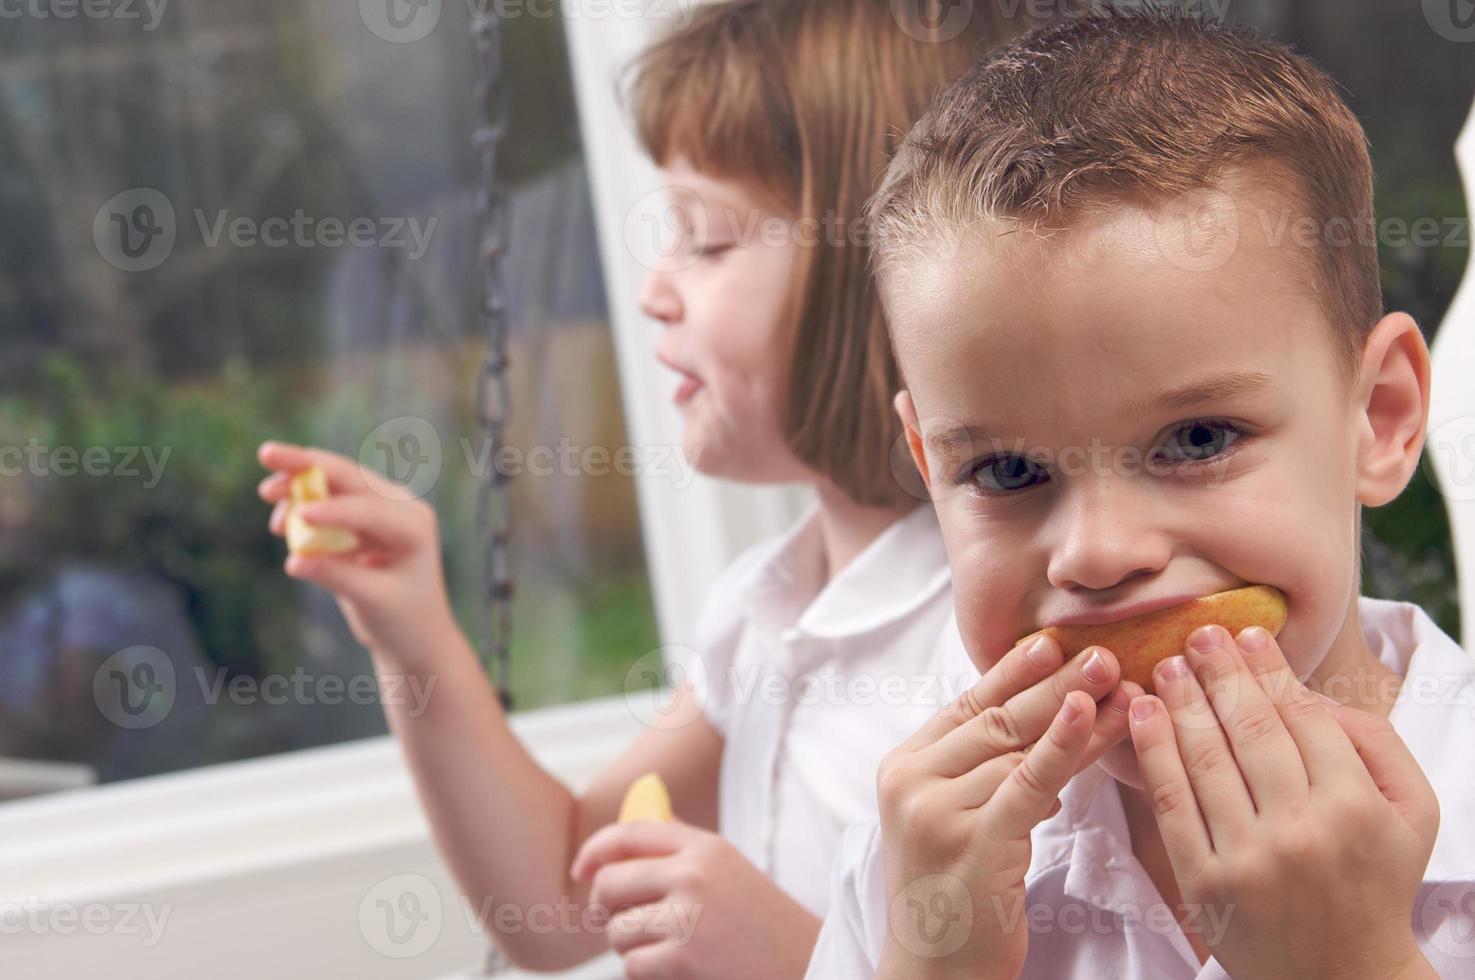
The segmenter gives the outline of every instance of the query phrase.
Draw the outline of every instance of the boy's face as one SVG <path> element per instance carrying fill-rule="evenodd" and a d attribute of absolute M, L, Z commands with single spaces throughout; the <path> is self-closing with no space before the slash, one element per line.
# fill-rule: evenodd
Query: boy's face
<path fill-rule="evenodd" d="M 1356 593 L 1358 458 L 1367 418 L 1342 376 L 1327 320 L 1305 283 L 1291 246 L 1272 246 L 1259 221 L 1229 218 L 1238 237 L 1184 251 L 1183 227 L 1170 212 L 1122 204 L 1046 241 L 1028 232 L 975 238 L 939 260 L 910 262 L 882 286 L 909 389 L 897 405 L 925 452 L 926 470 L 950 557 L 959 622 L 967 646 L 980 669 L 991 667 L 1024 634 L 1070 619 L 1117 620 L 1144 604 L 1186 599 L 1252 583 L 1271 584 L 1286 593 L 1290 615 L 1279 640 L 1299 675 L 1308 676 L 1341 638 Z M 1114 748 L 1102 764 L 1124 782 L 1141 785 L 1129 744 Z M 1278 204 L 1253 204 L 1254 213 L 1277 213 Z"/>

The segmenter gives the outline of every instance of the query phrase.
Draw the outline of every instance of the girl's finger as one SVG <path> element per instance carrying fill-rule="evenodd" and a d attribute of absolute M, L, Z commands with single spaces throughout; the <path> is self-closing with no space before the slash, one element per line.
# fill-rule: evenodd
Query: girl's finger
<path fill-rule="evenodd" d="M 333 497 L 301 506 L 300 515 L 307 523 L 318 526 L 344 528 L 372 542 L 376 542 L 391 551 L 411 551 L 423 539 L 424 527 L 417 522 L 418 516 L 414 508 L 387 502 L 369 493 Z"/>
<path fill-rule="evenodd" d="M 330 556 L 289 554 L 284 564 L 284 570 L 288 576 L 319 585 L 345 600 L 373 604 L 379 601 L 380 574 L 376 570 L 353 561 L 351 556 Z"/>
<path fill-rule="evenodd" d="M 606 928 L 606 933 L 611 949 L 623 956 L 629 953 L 625 960 L 626 976 L 651 976 L 656 974 L 631 972 L 639 967 L 632 958 L 645 947 L 655 952 L 659 943 L 673 938 L 675 918 L 672 907 L 666 902 L 653 901 L 636 907 L 623 909 L 612 915 Z"/>
<path fill-rule="evenodd" d="M 944 736 L 928 752 L 927 770 L 946 777 L 955 777 L 971 770 L 986 759 L 1033 744 L 1041 738 L 1058 713 L 1066 697 L 1073 691 L 1083 691 L 1093 702 L 1109 693 L 1118 681 L 1120 671 L 1114 656 L 1100 647 L 1088 647 L 1063 667 L 996 707 L 986 708 L 981 714 Z"/>
<path fill-rule="evenodd" d="M 1217 625 L 1198 628 L 1187 638 L 1187 657 L 1223 729 L 1258 813 L 1270 813 L 1297 808 L 1309 797 L 1309 781 L 1298 748 L 1275 707 L 1255 680 L 1228 631 Z"/>
<path fill-rule="evenodd" d="M 1253 801 L 1220 723 L 1183 655 L 1176 655 L 1158 664 L 1155 676 L 1156 690 L 1172 721 L 1178 750 L 1216 851 L 1220 851 L 1244 839 L 1251 829 L 1255 816 Z"/>
<path fill-rule="evenodd" d="M 269 529 L 272 534 L 278 536 L 283 536 L 285 532 L 285 520 L 289 502 L 285 500 L 278 500 L 275 504 L 269 517 Z"/>
<path fill-rule="evenodd" d="M 1180 878 L 1191 876 L 1207 862 L 1212 852 L 1210 836 L 1182 760 L 1171 720 L 1162 702 L 1156 697 L 1144 695 L 1134 699 L 1130 709 L 1130 734 L 1144 783 L 1171 864 Z"/>
<path fill-rule="evenodd" d="M 280 470 L 290 474 L 315 466 L 321 468 L 328 479 L 331 494 L 347 494 L 357 492 L 372 492 L 393 500 L 411 499 L 414 495 L 408 488 L 389 480 L 377 472 L 344 455 L 327 450 L 272 441 L 262 443 L 258 450 L 258 460 L 269 469 Z"/>
<path fill-rule="evenodd" d="M 569 874 L 576 881 L 587 880 L 601 867 L 609 863 L 633 858 L 662 856 L 675 853 L 698 831 L 677 820 L 665 822 L 642 821 L 610 824 L 593 833 L 583 844 L 570 867 Z"/>
<path fill-rule="evenodd" d="M 588 899 L 590 904 L 604 907 L 611 913 L 664 898 L 672 889 L 676 872 L 672 858 L 665 856 L 652 858 L 634 858 L 606 863 L 594 873 Z"/>
<path fill-rule="evenodd" d="M 991 707 L 1004 703 L 1009 697 L 1030 687 L 1059 668 L 1063 659 L 1059 646 L 1050 636 L 1039 636 L 1014 648 L 983 674 L 982 679 L 932 717 L 900 746 L 902 750 L 917 751 L 934 743 Z"/>
<path fill-rule="evenodd" d="M 289 475 L 284 472 L 278 471 L 270 474 L 258 483 L 257 492 L 262 501 L 268 503 L 275 503 L 287 497 L 290 479 Z"/>
<path fill-rule="evenodd" d="M 1071 691 L 1064 699 L 1060 709 L 1042 738 L 1032 747 L 1004 781 L 984 809 L 989 812 L 994 833 L 1005 840 L 1016 840 L 1028 836 L 1033 828 L 1046 818 L 1068 781 L 1076 772 L 1089 741 L 1095 719 L 1096 706 L 1089 696 L 1079 691 Z"/>
<path fill-rule="evenodd" d="M 1298 749 L 1311 787 L 1327 783 L 1349 774 L 1366 772 L 1355 749 L 1330 712 L 1328 703 L 1306 688 L 1291 669 L 1274 636 L 1259 626 L 1241 631 L 1236 642 L 1248 668 L 1267 697 L 1275 706 Z"/>

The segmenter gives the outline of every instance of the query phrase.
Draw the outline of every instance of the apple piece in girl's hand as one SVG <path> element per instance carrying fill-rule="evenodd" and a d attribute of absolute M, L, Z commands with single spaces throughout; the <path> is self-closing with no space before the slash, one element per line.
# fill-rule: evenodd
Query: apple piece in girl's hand
<path fill-rule="evenodd" d="M 633 781 L 625 794 L 618 819 L 620 823 L 639 821 L 667 822 L 674 818 L 667 788 L 657 773 L 649 773 Z"/>
<path fill-rule="evenodd" d="M 1147 693 L 1153 693 L 1153 669 L 1159 662 L 1182 652 L 1189 635 L 1200 626 L 1218 624 L 1234 635 L 1251 626 L 1260 626 L 1276 636 L 1288 618 L 1285 595 L 1273 586 L 1253 585 L 1203 596 L 1175 606 L 1110 623 L 1048 627 L 1024 638 L 1020 642 L 1043 633 L 1051 635 L 1059 644 L 1067 661 L 1087 646 L 1098 645 L 1110 650 L 1118 659 L 1123 680 L 1136 681 Z"/>
<path fill-rule="evenodd" d="M 289 482 L 289 502 L 285 520 L 285 537 L 290 552 L 303 556 L 344 553 L 359 548 L 359 540 L 353 532 L 347 529 L 314 525 L 303 520 L 297 510 L 306 504 L 329 499 L 327 476 L 320 467 L 312 466 L 293 475 Z"/>

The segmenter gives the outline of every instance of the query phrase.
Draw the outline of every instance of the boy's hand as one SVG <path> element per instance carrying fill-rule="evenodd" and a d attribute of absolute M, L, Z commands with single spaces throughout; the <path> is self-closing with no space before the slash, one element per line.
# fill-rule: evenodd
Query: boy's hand
<path fill-rule="evenodd" d="M 877 773 L 888 904 L 888 935 L 877 976 L 993 978 L 1017 976 L 1028 949 L 1024 878 L 1031 858 L 1031 829 L 1059 808 L 1057 797 L 1070 778 L 1127 735 L 1126 707 L 1142 689 L 1131 682 L 1120 685 L 1116 658 L 1099 647 L 1086 648 L 1062 668 L 1062 653 L 1051 637 L 1041 637 L 1008 653 L 972 688 L 885 757 Z"/>
<path fill-rule="evenodd" d="M 312 465 L 320 466 L 329 480 L 331 499 L 304 506 L 299 513 L 310 523 L 347 528 L 359 536 L 362 547 L 346 554 L 314 556 L 289 555 L 284 566 L 289 576 L 315 582 L 332 591 L 356 639 L 375 654 L 385 656 L 400 669 L 411 671 L 427 669 L 431 652 L 442 647 L 448 630 L 456 630 L 444 583 L 435 511 L 408 489 L 340 454 L 318 449 L 266 441 L 257 452 L 262 465 L 276 472 L 262 480 L 257 490 L 262 500 L 274 505 L 268 524 L 273 534 L 282 536 L 290 475 Z"/>
<path fill-rule="evenodd" d="M 1434 976 L 1417 947 L 1411 928 L 1412 906 L 1432 849 L 1439 818 L 1436 797 L 1410 752 L 1386 720 L 1311 693 L 1293 674 L 1272 635 L 1260 628 L 1245 629 L 1237 642 L 1223 628 L 1211 625 L 1191 635 L 1187 654 L 1160 663 L 1154 680 L 1160 698 L 1143 696 L 1132 704 L 1131 733 L 1148 794 L 1185 904 L 1215 908 L 1227 920 L 1223 936 L 1211 950 L 1230 975 L 1248 978 L 1335 976 L 1340 978 Z M 1201 638 L 1211 641 L 1203 653 L 1193 645 Z"/>
<path fill-rule="evenodd" d="M 590 906 L 608 911 L 607 935 L 611 947 L 622 956 L 626 978 L 684 977 L 693 980 L 746 980 L 758 977 L 780 980 L 802 980 L 821 923 L 721 836 L 674 820 L 610 824 L 587 838 L 569 871 L 575 880 L 591 880 Z"/>

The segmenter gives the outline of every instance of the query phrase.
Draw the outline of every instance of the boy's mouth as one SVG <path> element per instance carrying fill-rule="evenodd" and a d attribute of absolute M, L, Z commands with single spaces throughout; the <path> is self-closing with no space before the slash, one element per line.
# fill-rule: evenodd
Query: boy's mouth
<path fill-rule="evenodd" d="M 1101 646 L 1111 651 L 1120 662 L 1123 679 L 1136 682 L 1148 693 L 1154 692 L 1153 670 L 1158 663 L 1183 651 L 1188 636 L 1199 627 L 1216 623 L 1233 634 L 1257 624 L 1276 636 L 1287 621 L 1286 597 L 1280 590 L 1268 585 L 1253 585 L 1186 599 L 1170 597 L 1115 611 L 1133 613 L 1125 618 L 1096 622 L 1098 615 L 1076 617 L 1030 634 L 1019 642 L 1041 633 L 1053 636 L 1067 660 L 1088 646 Z"/>

